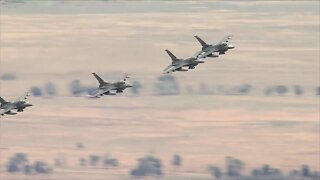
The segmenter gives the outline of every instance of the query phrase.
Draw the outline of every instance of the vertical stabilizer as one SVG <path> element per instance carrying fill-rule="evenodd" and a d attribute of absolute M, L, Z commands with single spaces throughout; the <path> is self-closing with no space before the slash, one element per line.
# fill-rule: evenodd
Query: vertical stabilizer
<path fill-rule="evenodd" d="M 178 61 L 178 60 L 175 55 L 173 55 L 168 49 L 164 50 L 166 51 L 172 60 L 173 62 Z"/>
<path fill-rule="evenodd" d="M 194 36 L 199 42 L 202 46 L 202 47 L 206 47 L 209 46 L 207 43 L 197 36 Z"/>
<path fill-rule="evenodd" d="M 0 98 L 0 103 L 1 105 L 6 104 L 9 102 L 5 101 L 1 96 Z"/>
<path fill-rule="evenodd" d="M 92 73 L 94 76 L 98 81 L 100 85 L 102 84 L 106 84 L 106 82 L 95 73 Z"/>

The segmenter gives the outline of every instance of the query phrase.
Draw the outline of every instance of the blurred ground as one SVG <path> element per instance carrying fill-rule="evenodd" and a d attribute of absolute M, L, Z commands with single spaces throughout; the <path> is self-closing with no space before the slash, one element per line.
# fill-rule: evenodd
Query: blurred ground
<path fill-rule="evenodd" d="M 93 1 L 90 5 L 86 3 L 66 1 L 60 4 L 52 1 L 32 1 L 22 4 L 1 5 L 0 24 L 0 74 L 11 73 L 17 76 L 17 80 L 9 81 L 0 80 L 0 95 L 12 100 L 35 85 L 42 87 L 48 80 L 55 84 L 59 92 L 57 96 L 52 98 L 41 98 L 31 97 L 30 100 L 35 106 L 16 116 L 6 116 L 1 119 L 1 141 L 0 178 L 8 179 L 129 179 L 128 172 L 136 165 L 136 159 L 149 153 L 154 154 L 163 160 L 165 172 L 165 179 L 208 179 L 212 177 L 205 171 L 208 164 L 224 166 L 224 156 L 234 156 L 246 162 L 246 170 L 268 163 L 285 171 L 307 164 L 319 171 L 319 96 L 315 95 L 315 88 L 319 86 L 319 8 L 319 2 L 253 2 L 252 4 L 235 2 L 143 2 L 137 3 L 117 1 L 111 2 Z M 202 83 L 225 87 L 247 83 L 253 85 L 255 91 L 244 96 L 187 94 L 184 89 L 178 96 L 155 96 L 154 83 L 171 60 L 164 51 L 167 47 L 179 57 L 190 57 L 201 47 L 192 36 L 198 35 L 208 42 L 216 41 L 228 34 L 233 34 L 235 49 L 216 59 L 208 59 L 206 63 L 198 66 L 194 71 L 174 74 L 182 87 L 189 86 L 196 88 Z M 134 96 L 128 91 L 122 95 L 97 99 L 88 99 L 84 97 L 71 97 L 68 87 L 69 82 L 78 78 L 84 84 L 95 86 L 97 82 L 92 76 L 92 72 L 99 73 L 108 80 L 120 79 L 124 73 L 132 73 L 132 80 L 139 80 L 143 86 L 140 96 Z M 26 152 L 31 160 L 43 160 L 52 165 L 55 158 L 60 157 L 66 158 L 67 164 L 65 168 L 55 168 L 53 175 L 41 176 L 8 175 L 4 171 L 4 166 L 10 156 L 17 152 Z M 107 154 L 109 153 L 120 160 L 120 168 L 109 170 L 84 168 L 79 166 L 78 159 L 93 154 Z M 301 97 L 290 94 L 283 96 L 263 96 L 263 90 L 267 87 L 280 84 L 288 86 L 299 85 L 306 91 Z M 185 160 L 183 166 L 177 172 L 170 164 L 171 156 L 176 153 L 181 154 Z M 78 149 L 74 146 L 78 142 L 82 142 L 86 148 Z"/>

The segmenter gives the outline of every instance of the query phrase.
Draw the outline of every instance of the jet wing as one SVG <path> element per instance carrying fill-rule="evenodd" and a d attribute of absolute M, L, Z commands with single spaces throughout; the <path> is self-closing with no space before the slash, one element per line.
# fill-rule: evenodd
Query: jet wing
<path fill-rule="evenodd" d="M 107 94 L 105 94 L 109 92 L 110 93 L 111 87 L 109 87 L 105 89 L 97 89 L 95 93 L 92 95 L 90 96 L 93 98 L 100 98 L 98 97 L 105 95 L 109 95 Z M 112 95 L 114 94 L 108 94 L 111 95 Z"/>
<path fill-rule="evenodd" d="M 170 65 L 163 70 L 165 73 L 169 73 L 171 70 L 172 68 L 173 70 L 174 66 Z"/>
<path fill-rule="evenodd" d="M 191 58 L 193 59 L 197 59 L 203 52 L 204 51 L 199 51 L 195 53 Z"/>
<path fill-rule="evenodd" d="M 3 115 L 9 113 L 13 108 L 10 106 L 9 106 L 4 109 L 0 109 L 0 115 Z"/>
<path fill-rule="evenodd" d="M 233 36 L 229 35 L 220 40 L 217 44 L 229 43 L 227 42 L 233 38 L 231 37 Z"/>
<path fill-rule="evenodd" d="M 178 69 L 183 67 L 185 65 L 181 63 L 182 64 L 180 64 L 176 66 L 170 65 L 162 71 L 166 72 L 164 73 L 170 73 Z"/>
<path fill-rule="evenodd" d="M 198 57 L 197 55 L 197 59 L 202 59 L 207 57 L 213 53 L 218 51 L 218 49 L 214 48 L 212 48 L 208 51 L 201 51 L 201 53 L 199 53 Z"/>
<path fill-rule="evenodd" d="M 28 96 L 30 96 L 30 94 L 31 93 L 27 92 L 24 94 L 25 95 L 20 97 L 15 101 L 23 101 L 27 100 Z"/>

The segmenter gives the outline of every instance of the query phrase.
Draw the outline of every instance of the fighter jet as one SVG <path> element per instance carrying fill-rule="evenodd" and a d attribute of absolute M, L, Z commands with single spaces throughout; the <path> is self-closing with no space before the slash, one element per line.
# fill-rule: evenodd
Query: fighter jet
<path fill-rule="evenodd" d="M 200 63 L 205 63 L 198 58 L 200 52 L 198 52 L 193 56 L 189 58 L 185 59 L 180 59 L 178 58 L 174 55 L 168 50 L 166 48 L 165 52 L 166 51 L 172 60 L 172 64 L 168 66 L 168 67 L 163 70 L 165 74 L 166 73 L 169 73 L 177 71 L 189 71 L 187 70 L 189 69 L 195 69 L 195 65 L 196 66 Z M 184 67 L 188 67 L 189 68 L 187 69 L 182 68 Z"/>
<path fill-rule="evenodd" d="M 122 93 L 124 89 L 131 87 L 133 86 L 129 84 L 125 81 L 129 78 L 130 78 L 128 74 L 126 74 L 124 79 L 116 82 L 106 82 L 100 77 L 95 73 L 92 73 L 97 80 L 98 80 L 99 84 L 99 88 L 98 88 L 96 93 L 90 97 L 95 98 L 105 95 L 116 95 L 116 93 L 118 93 Z M 114 92 L 114 90 L 117 92 L 115 93 L 111 93 L 112 89 Z"/>
<path fill-rule="evenodd" d="M 4 116 L 5 114 L 9 115 L 13 115 L 17 114 L 16 112 L 12 112 L 12 110 L 16 109 L 18 113 L 19 112 L 23 112 L 26 107 L 29 107 L 33 105 L 26 101 L 28 96 L 29 96 L 29 93 L 26 93 L 24 96 L 14 101 L 10 102 L 5 101 L 4 99 L 0 97 L 0 115 Z"/>
<path fill-rule="evenodd" d="M 219 43 L 208 44 L 202 40 L 202 39 L 197 36 L 194 36 L 199 42 L 202 46 L 202 48 L 201 52 L 198 57 L 200 59 L 208 57 L 217 57 L 221 54 L 226 54 L 224 53 L 230 49 L 236 48 L 233 45 L 229 44 L 229 40 L 233 37 L 230 35 L 228 35 L 218 42 Z M 218 51 L 219 55 L 213 53 Z"/>

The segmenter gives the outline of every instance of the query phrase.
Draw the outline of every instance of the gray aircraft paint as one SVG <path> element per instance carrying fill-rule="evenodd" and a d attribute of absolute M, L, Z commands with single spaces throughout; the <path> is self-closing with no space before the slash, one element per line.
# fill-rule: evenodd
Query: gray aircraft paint
<path fill-rule="evenodd" d="M 172 61 L 172 64 L 168 66 L 168 67 L 163 70 L 165 73 L 169 73 L 177 71 L 189 71 L 187 70 L 189 69 L 193 69 L 200 63 L 204 63 L 204 61 L 199 60 L 197 57 L 199 52 L 195 55 L 191 57 L 186 59 L 182 59 L 178 58 L 174 55 L 167 49 L 165 51 L 167 52 L 170 57 Z M 189 68 L 187 69 L 183 69 L 183 67 L 187 67 Z"/>
<path fill-rule="evenodd" d="M 10 115 L 14 115 L 18 113 L 12 112 L 12 110 L 17 110 L 17 112 L 23 112 L 24 109 L 28 107 L 33 106 L 33 105 L 26 101 L 28 96 L 29 96 L 29 93 L 26 93 L 25 95 L 17 100 L 9 102 L 8 102 L 1 97 L 0 98 L 0 104 L 1 102 L 0 109 L 0 115 L 2 115 L 2 116 L 6 114 Z"/>
<path fill-rule="evenodd" d="M 233 37 L 230 35 L 227 36 L 223 38 L 223 39 L 216 43 L 210 44 L 208 44 L 199 37 L 198 36 L 194 36 L 199 42 L 201 44 L 202 48 L 200 53 L 199 54 L 198 58 L 203 59 L 201 58 L 212 57 L 216 57 L 220 56 L 213 53 L 217 52 L 220 54 L 224 54 L 230 49 L 232 49 L 236 47 L 231 44 L 229 44 L 229 40 Z"/>
<path fill-rule="evenodd" d="M 95 73 L 92 73 L 97 80 L 98 80 L 99 84 L 99 86 L 96 93 L 92 96 L 90 97 L 96 98 L 105 95 L 116 95 L 116 93 L 117 93 L 121 93 L 127 88 L 131 87 L 133 86 L 129 84 L 125 81 L 130 77 L 126 74 L 124 79 L 120 81 L 114 82 L 107 82 L 105 81 L 99 76 Z M 115 90 L 117 92 L 115 93 L 110 92 Z"/>

